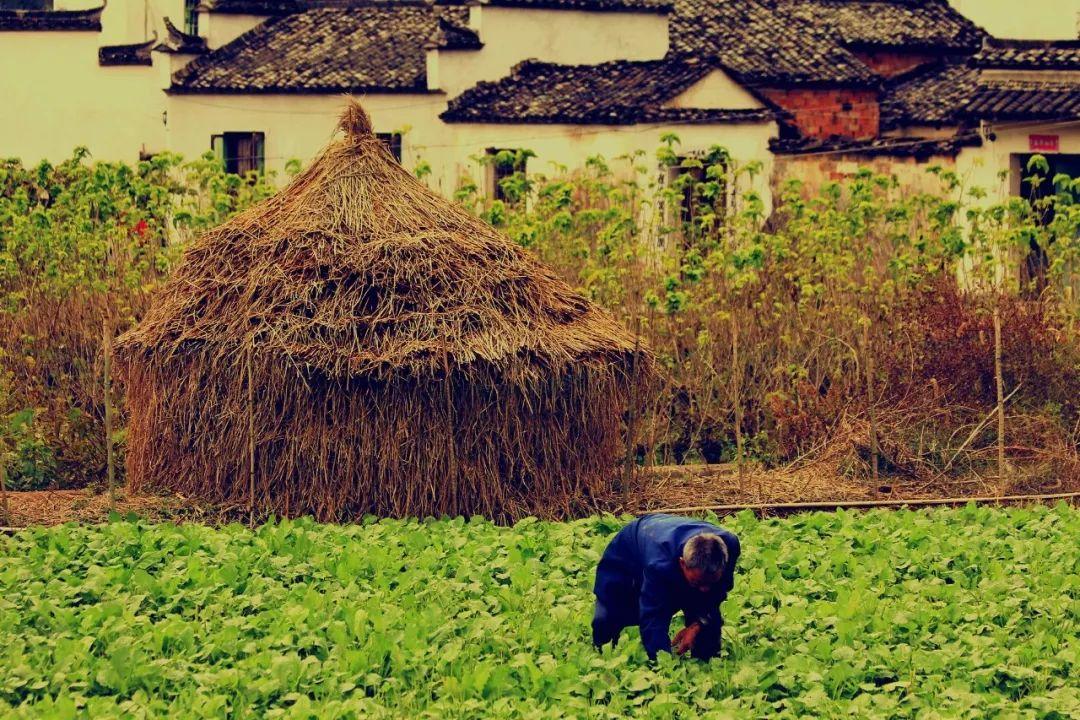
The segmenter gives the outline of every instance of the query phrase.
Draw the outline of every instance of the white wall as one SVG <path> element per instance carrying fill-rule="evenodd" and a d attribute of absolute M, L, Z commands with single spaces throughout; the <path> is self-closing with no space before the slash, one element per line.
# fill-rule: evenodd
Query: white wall
<path fill-rule="evenodd" d="M 86 145 L 96 159 L 137 161 L 140 149 L 159 150 L 164 147 L 164 128 L 162 120 L 164 105 L 159 68 L 145 66 L 101 67 L 97 61 L 101 38 L 98 32 L 0 32 L 0 81 L 3 99 L 0 112 L 0 156 L 21 158 L 25 163 L 35 163 L 43 159 L 58 161 L 69 157 L 75 146 Z"/>
<path fill-rule="evenodd" d="M 307 165 L 333 137 L 338 118 L 345 105 L 344 96 L 307 94 L 255 95 L 236 95 L 178 94 L 168 96 L 168 124 L 166 135 L 169 149 L 190 158 L 198 157 L 210 149 L 211 136 L 225 132 L 261 132 L 265 134 L 265 169 L 281 173 L 289 160 L 296 159 Z M 430 139 L 439 135 L 441 123 L 436 116 L 445 109 L 445 97 L 435 94 L 401 95 L 371 95 L 358 98 L 371 116 L 376 132 L 394 132 L 412 128 L 403 141 L 403 163 L 411 168 L 417 163 L 412 139 L 418 134 Z"/>
<path fill-rule="evenodd" d="M 718 109 L 753 109 L 762 108 L 763 104 L 748 91 L 736 82 L 725 71 L 717 69 L 712 71 L 707 75 L 667 103 L 664 107 L 675 108 Z"/>
<path fill-rule="evenodd" d="M 1080 124 L 1048 123 L 1041 126 L 1034 125 L 1012 128 L 1005 125 L 992 128 L 996 140 L 984 142 L 982 146 L 961 149 L 956 161 L 956 169 L 967 185 L 981 187 L 989 192 L 988 202 L 997 202 L 1016 191 L 1015 178 L 1011 176 L 1001 179 L 998 174 L 1012 169 L 1011 159 L 1014 154 L 1031 154 L 1030 135 L 1057 135 L 1059 139 L 1059 152 L 1063 154 L 1080 154 Z"/>
<path fill-rule="evenodd" d="M 991 0 L 950 0 L 953 7 L 968 17 L 993 35 L 1004 38 L 1049 39 L 1076 39 L 1078 35 L 1078 21 L 1080 17 L 1080 0 Z"/>
<path fill-rule="evenodd" d="M 209 49 L 216 49 L 224 45 L 265 21 L 267 17 L 254 15 L 213 13 L 201 12 L 198 19 L 198 29 L 199 35 L 206 38 Z M 174 24 L 182 28 L 174 18 Z"/>
<path fill-rule="evenodd" d="M 481 80 L 493 81 L 506 76 L 514 65 L 523 60 L 530 59 L 567 64 L 592 64 L 614 60 L 650 60 L 663 58 L 668 49 L 668 21 L 665 15 L 653 13 L 603 12 L 476 6 L 470 8 L 470 25 L 478 32 L 484 48 L 474 51 L 436 51 L 438 67 L 435 73 L 439 88 L 452 98 Z"/>
<path fill-rule="evenodd" d="M 678 153 L 707 150 L 714 145 L 725 147 L 739 163 L 760 159 L 765 167 L 752 188 L 761 193 L 771 209 L 768 179 L 772 170 L 772 157 L 768 150 L 768 142 L 779 130 L 774 122 L 722 125 L 639 125 L 635 126 L 454 124 L 433 143 L 425 146 L 421 138 L 414 139 L 413 148 L 416 155 L 429 161 L 436 172 L 429 183 L 445 195 L 452 195 L 461 176 L 468 175 L 481 184 L 485 183 L 484 170 L 473 158 L 483 156 L 488 148 L 532 150 L 538 156 L 528 160 L 528 173 L 556 174 L 556 166 L 563 166 L 572 171 L 583 167 L 588 157 L 603 156 L 614 169 L 629 170 L 629 163 L 617 163 L 617 158 L 640 151 L 644 153 L 639 162 L 655 166 L 659 172 L 656 150 L 660 147 L 662 134 L 673 133 L 680 138 Z"/>

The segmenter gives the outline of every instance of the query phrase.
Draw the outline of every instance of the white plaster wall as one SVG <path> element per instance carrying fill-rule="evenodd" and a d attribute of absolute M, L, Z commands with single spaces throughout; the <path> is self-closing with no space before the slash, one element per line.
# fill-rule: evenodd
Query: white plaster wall
<path fill-rule="evenodd" d="M 345 105 L 345 96 L 296 94 L 290 95 L 191 95 L 177 94 L 168 96 L 168 126 L 166 132 L 168 148 L 189 158 L 197 157 L 210 150 L 211 136 L 225 132 L 261 132 L 265 134 L 265 168 L 281 174 L 288 160 L 297 159 L 307 166 L 334 135 L 337 120 Z M 438 141 L 442 125 L 436 116 L 445 109 L 445 97 L 437 94 L 401 95 L 371 95 L 358 98 L 370 115 L 376 132 L 407 131 L 403 141 L 403 164 L 411 169 L 417 164 L 414 139 L 422 135 L 430 144 Z"/>
<path fill-rule="evenodd" d="M 1078 21 L 1080 17 L 1080 0 L 982 0 L 950 0 L 953 7 L 995 36 L 1006 38 L 1049 39 L 1076 39 L 1078 35 Z"/>
<path fill-rule="evenodd" d="M 631 178 L 629 162 L 616 159 L 641 151 L 640 163 L 660 170 L 656 155 L 663 134 L 673 133 L 680 138 L 678 153 L 707 150 L 714 145 L 725 147 L 739 163 L 760 159 L 765 166 L 751 188 L 761 193 L 769 210 L 772 203 L 767 183 L 772 171 L 772 157 L 768 150 L 768 139 L 776 135 L 778 129 L 774 122 L 723 125 L 649 125 L 629 126 L 453 124 L 431 144 L 425 145 L 420 137 L 414 138 L 412 149 L 418 157 L 426 159 L 436 171 L 428 183 L 445 195 L 452 195 L 461 176 L 469 176 L 481 184 L 485 183 L 485 169 L 474 159 L 483 156 L 488 148 L 532 150 L 538 156 L 528 160 L 528 173 L 556 175 L 562 166 L 571 171 L 583 168 L 587 159 L 598 155 L 604 157 L 613 169 Z M 644 183 L 654 176 L 636 178 Z"/>
<path fill-rule="evenodd" d="M 440 88 L 452 97 L 482 80 L 495 80 L 505 76 L 516 63 L 528 59 L 565 64 L 593 64 L 613 60 L 650 60 L 663 58 L 668 49 L 668 21 L 666 16 L 654 13 L 603 12 L 475 6 L 470 9 L 470 24 L 478 33 L 485 47 L 476 51 L 443 51 L 438 54 Z"/>
<path fill-rule="evenodd" d="M 1057 135 L 1059 139 L 1059 152 L 1065 154 L 1080 154 L 1080 124 L 1047 123 L 1041 126 L 1033 125 L 1018 127 L 1000 126 L 992 128 L 996 138 L 993 142 L 984 142 L 982 146 L 961 149 L 956 161 L 956 170 L 968 186 L 981 187 L 989 193 L 987 202 L 998 202 L 1015 191 L 1015 179 L 1009 175 L 1003 179 L 998 177 L 999 172 L 1011 170 L 1011 158 L 1013 154 L 1030 154 L 1029 135 Z"/>
<path fill-rule="evenodd" d="M 184 0 L 108 0 L 102 15 L 102 28 L 99 39 L 101 45 L 111 45 L 137 43 L 150 39 L 156 29 L 159 40 L 164 36 L 163 18 L 169 16 L 176 25 L 182 29 Z M 54 0 L 54 10 L 78 10 L 101 7 L 105 0 Z"/>
<path fill-rule="evenodd" d="M 667 103 L 664 107 L 677 108 L 718 109 L 755 109 L 763 107 L 762 103 L 743 87 L 737 83 L 724 71 L 717 68 Z"/>
<path fill-rule="evenodd" d="M 159 151 L 164 145 L 164 128 L 162 120 L 164 97 L 160 90 L 160 70 L 154 67 L 100 67 L 97 54 L 102 39 L 98 32 L 0 32 L 0 155 L 20 158 L 29 164 L 45 159 L 57 161 L 69 157 L 75 146 L 86 145 L 96 159 L 137 161 L 140 148 Z"/>
<path fill-rule="evenodd" d="M 216 49 L 224 45 L 265 21 L 268 17 L 255 15 L 211 13 L 204 12 L 199 13 L 198 24 L 199 34 L 207 39 L 208 46 L 211 50 Z M 183 27 L 178 23 L 178 27 Z"/>

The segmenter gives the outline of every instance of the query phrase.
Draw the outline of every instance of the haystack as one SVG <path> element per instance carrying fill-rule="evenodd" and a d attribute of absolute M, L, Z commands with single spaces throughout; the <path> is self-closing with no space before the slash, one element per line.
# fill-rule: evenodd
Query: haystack
<path fill-rule="evenodd" d="M 198 499 L 288 516 L 309 513 L 325 521 L 367 514 L 395 516 L 483 515 L 504 521 L 530 514 L 553 518 L 578 513 L 612 490 L 625 449 L 625 416 L 638 384 L 650 374 L 650 360 L 627 331 L 518 246 L 466 211 L 433 193 L 401 167 L 373 134 L 369 119 L 359 105 L 351 101 L 340 122 L 345 137 L 330 144 L 312 165 L 278 194 L 205 234 L 194 242 L 138 327 L 118 340 L 117 354 L 130 412 L 126 469 L 132 490 L 169 489 Z"/>

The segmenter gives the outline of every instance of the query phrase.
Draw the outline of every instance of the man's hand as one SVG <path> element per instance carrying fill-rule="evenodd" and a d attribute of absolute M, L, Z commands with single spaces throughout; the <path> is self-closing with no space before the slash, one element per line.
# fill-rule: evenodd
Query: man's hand
<path fill-rule="evenodd" d="M 701 625 L 695 622 L 681 630 L 676 634 L 672 643 L 674 650 L 678 655 L 682 655 L 692 648 L 697 636 L 701 629 Z"/>

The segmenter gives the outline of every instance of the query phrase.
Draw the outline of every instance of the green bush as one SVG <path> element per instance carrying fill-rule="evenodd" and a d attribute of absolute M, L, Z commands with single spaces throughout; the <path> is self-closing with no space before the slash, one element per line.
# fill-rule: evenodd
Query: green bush
<path fill-rule="evenodd" d="M 728 461 L 737 455 L 736 415 L 746 454 L 768 463 L 785 463 L 846 434 L 864 445 L 867 413 L 873 407 L 894 465 L 911 474 L 940 469 L 995 402 L 991 311 L 997 307 L 1003 319 L 1003 373 L 1010 398 L 1010 444 L 1034 450 L 1050 470 L 1073 466 L 1080 441 L 1080 179 L 1049 178 L 1029 197 L 990 198 L 944 167 L 927 168 L 938 188 L 917 193 L 891 177 L 860 171 L 848 179 L 813 189 L 789 181 L 774 189 L 776 208 L 769 210 L 752 188 L 763 171 L 758 164 L 741 165 L 720 146 L 689 157 L 668 134 L 654 157 L 590 158 L 579 171 L 536 172 L 541 159 L 525 149 L 477 159 L 517 171 L 502 180 L 501 200 L 487 199 L 476 181 L 464 176 L 454 197 L 532 252 L 617 317 L 655 351 L 666 376 L 637 425 L 633 448 L 640 462 Z M 0 336 L 0 415 L 36 407 L 35 435 L 51 453 L 59 486 L 99 483 L 105 471 L 101 344 L 105 321 L 119 334 L 141 316 L 155 287 L 166 277 L 187 240 L 274 192 L 273 177 L 228 175 L 210 156 L 189 162 L 168 154 L 137 164 L 91 162 L 81 149 L 67 162 L 28 168 L 13 160 L 0 162 Z M 992 434 L 979 433 L 954 469 L 981 470 Z M 1041 253 L 1037 273 L 1021 273 L 1034 249 Z"/>
<path fill-rule="evenodd" d="M 0 437 L 0 448 L 11 447 L 11 451 L 7 453 L 0 451 L 0 462 L 5 462 L 7 470 L 6 485 L 7 489 L 17 491 L 46 489 L 56 484 L 59 479 L 56 459 L 52 449 L 47 443 L 43 433 L 34 424 L 35 414 L 34 409 L 25 409 L 8 417 L 5 431 Z"/>
<path fill-rule="evenodd" d="M 26 167 L 16 160 L 0 160 L 0 335 L 6 339 L 0 350 L 0 417 L 34 407 L 33 437 L 19 439 L 18 457 L 45 464 L 32 482 L 76 487 L 101 481 L 105 470 L 102 341 L 106 323 L 116 335 L 140 318 L 155 287 L 166 277 L 187 239 L 273 193 L 272 179 L 253 175 L 243 178 L 225 173 L 219 161 L 208 156 L 188 163 L 168 153 L 131 166 L 124 163 L 90 162 L 86 151 L 80 148 L 67 162 Z"/>

